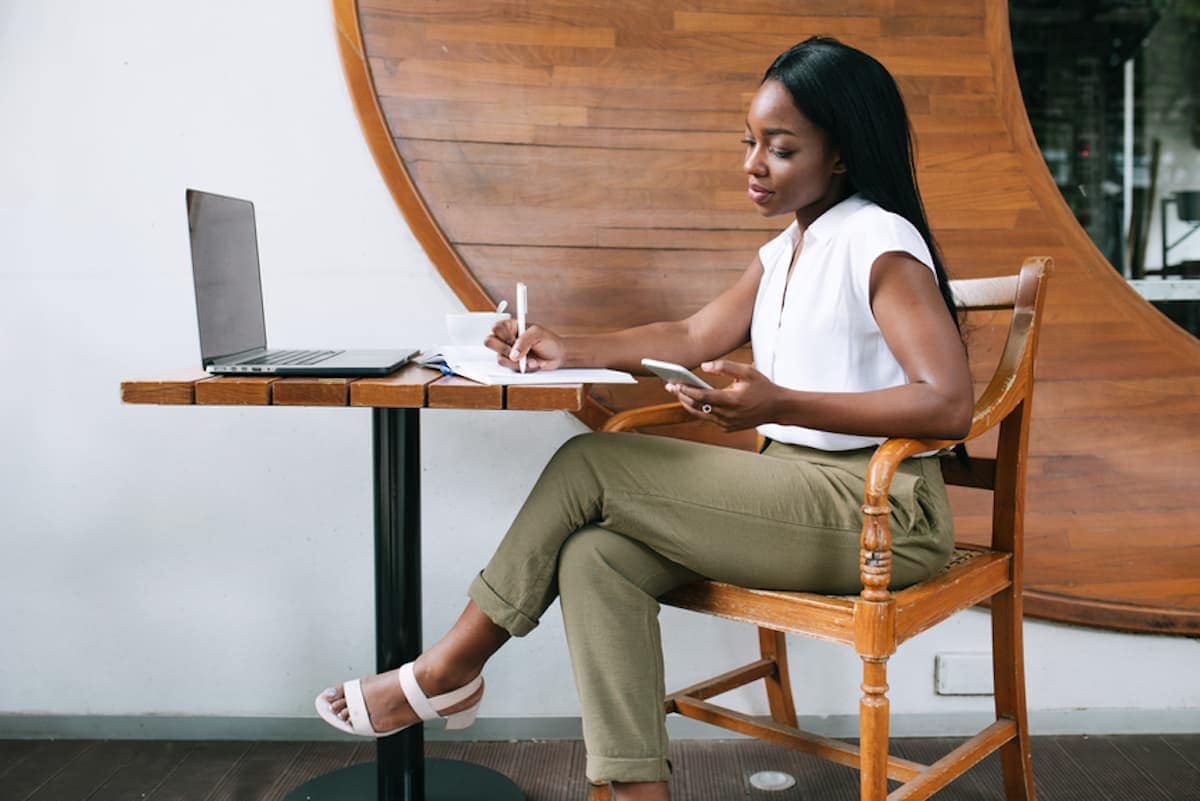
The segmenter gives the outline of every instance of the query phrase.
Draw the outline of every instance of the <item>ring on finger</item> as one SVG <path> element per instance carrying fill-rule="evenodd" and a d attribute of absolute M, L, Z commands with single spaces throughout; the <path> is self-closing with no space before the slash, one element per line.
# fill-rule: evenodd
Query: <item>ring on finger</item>
<path fill-rule="evenodd" d="M 702 413 L 707 414 L 711 413 L 713 407 L 708 403 L 702 405 L 701 409 Z"/>

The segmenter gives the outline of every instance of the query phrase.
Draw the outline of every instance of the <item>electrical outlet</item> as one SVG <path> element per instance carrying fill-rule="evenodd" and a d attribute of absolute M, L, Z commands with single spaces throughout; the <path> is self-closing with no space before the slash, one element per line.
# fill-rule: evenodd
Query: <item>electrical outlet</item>
<path fill-rule="evenodd" d="M 993 695 L 994 691 L 991 654 L 984 652 L 970 652 L 968 653 L 940 653 L 935 656 L 935 690 L 938 695 Z"/>

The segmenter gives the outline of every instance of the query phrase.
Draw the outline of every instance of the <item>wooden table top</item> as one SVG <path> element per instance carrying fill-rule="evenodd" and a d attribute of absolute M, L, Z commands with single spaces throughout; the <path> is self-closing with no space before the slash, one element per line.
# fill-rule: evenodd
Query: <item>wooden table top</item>
<path fill-rule="evenodd" d="M 143 380 L 129 380 L 121 382 L 121 398 L 124 403 L 169 405 L 338 406 L 385 408 L 509 409 L 518 410 L 560 410 L 578 412 L 584 407 L 585 386 L 580 384 L 494 386 L 481 384 L 457 377 L 446 377 L 436 370 L 415 365 L 408 365 L 385 377 L 353 378 L 247 376 L 211 376 L 196 367 Z"/>

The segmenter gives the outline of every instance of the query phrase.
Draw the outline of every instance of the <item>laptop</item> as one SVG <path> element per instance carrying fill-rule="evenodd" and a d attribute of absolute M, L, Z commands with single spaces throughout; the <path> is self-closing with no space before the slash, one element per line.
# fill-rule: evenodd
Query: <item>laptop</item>
<path fill-rule="evenodd" d="M 390 350 L 271 350 L 267 346 L 253 203 L 249 201 L 188 189 L 186 197 L 203 369 L 213 374 L 244 374 L 342 376 L 384 375 L 394 371 L 417 353 L 416 347 Z"/>

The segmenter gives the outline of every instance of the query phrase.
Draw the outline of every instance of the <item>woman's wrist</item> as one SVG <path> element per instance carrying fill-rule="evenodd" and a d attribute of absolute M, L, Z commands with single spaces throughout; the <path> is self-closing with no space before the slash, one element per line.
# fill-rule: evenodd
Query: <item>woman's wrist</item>
<path fill-rule="evenodd" d="M 566 335 L 560 337 L 559 343 L 562 355 L 561 360 L 561 367 L 566 368 L 590 367 L 595 365 L 587 364 L 586 348 L 579 347 L 584 337 L 579 335 L 570 336 Z"/>
<path fill-rule="evenodd" d="M 803 426 L 805 400 L 808 393 L 792 390 L 773 383 L 774 390 L 768 405 L 769 422 L 787 426 Z"/>

